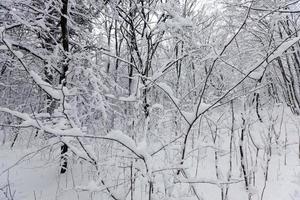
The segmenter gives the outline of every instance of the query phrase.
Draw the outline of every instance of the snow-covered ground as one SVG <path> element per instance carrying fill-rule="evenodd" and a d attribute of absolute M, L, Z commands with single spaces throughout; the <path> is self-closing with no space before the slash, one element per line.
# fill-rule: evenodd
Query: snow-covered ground
<path fill-rule="evenodd" d="M 246 190 L 240 163 L 240 158 L 238 149 L 240 129 L 235 129 L 235 149 L 232 155 L 232 178 L 227 179 L 229 166 L 228 137 L 228 130 L 223 127 L 228 127 L 229 120 L 225 120 L 220 125 L 219 138 L 215 144 L 208 138 L 209 134 L 206 126 L 203 126 L 203 135 L 193 142 L 194 151 L 190 148 L 189 155 L 181 167 L 185 169 L 186 177 L 176 175 L 176 170 L 167 170 L 176 164 L 176 159 L 172 160 L 172 151 L 168 152 L 167 158 L 163 153 L 147 158 L 147 164 L 151 166 L 154 189 L 153 199 L 192 200 L 197 198 L 191 190 L 191 186 L 195 189 L 200 198 L 207 200 L 216 200 L 221 199 L 221 189 L 225 192 L 228 185 L 228 200 L 247 200 L 250 195 L 252 200 L 261 199 L 263 194 L 263 200 L 295 200 L 300 199 L 300 169 L 298 123 L 299 119 L 292 115 L 287 108 L 282 116 L 281 107 L 276 110 L 262 113 L 263 123 L 258 121 L 253 113 L 248 114 L 254 117 L 248 119 L 249 125 L 247 137 L 251 136 L 253 141 L 260 148 L 257 157 L 248 137 L 245 150 L 247 159 L 248 181 L 252 176 L 248 190 Z M 67 174 L 59 174 L 59 143 L 52 142 L 42 143 L 28 141 L 28 137 L 20 137 L 12 149 L 9 142 L 0 146 L 0 199 L 29 200 L 51 200 L 56 199 L 61 200 L 110 199 L 105 188 L 99 182 L 100 178 L 110 185 L 115 196 L 119 199 L 149 199 L 142 191 L 147 191 L 142 186 L 149 179 L 141 178 L 146 172 L 139 173 L 135 179 L 135 192 L 132 196 L 126 193 L 131 184 L 127 172 L 122 172 L 121 161 L 116 159 L 116 155 L 125 155 L 132 156 L 132 152 L 117 154 L 106 155 L 105 162 L 99 167 L 106 170 L 107 174 L 98 176 L 92 166 L 74 156 L 70 156 Z M 267 134 L 272 126 L 278 136 L 277 141 L 273 138 L 270 144 L 265 143 Z M 215 149 L 218 153 L 218 169 L 219 177 L 216 176 Z M 271 156 L 268 164 L 267 162 L 266 147 L 271 147 Z M 135 151 L 146 157 L 142 150 L 138 146 Z M 135 163 L 136 169 L 143 168 L 142 164 Z M 128 158 L 124 166 L 134 160 Z M 113 139 L 123 139 L 115 134 Z M 172 148 L 176 149 L 179 144 L 174 144 Z M 266 171 L 268 171 L 267 180 L 265 183 Z M 133 144 L 127 144 L 133 149 Z M 241 121 L 237 120 L 236 127 Z M 121 184 L 120 188 L 114 184 Z M 252 175 L 255 173 L 255 182 Z M 131 140 L 127 138 L 124 142 Z M 53 144 L 47 147 L 48 143 Z M 267 120 L 271 118 L 276 120 Z"/>

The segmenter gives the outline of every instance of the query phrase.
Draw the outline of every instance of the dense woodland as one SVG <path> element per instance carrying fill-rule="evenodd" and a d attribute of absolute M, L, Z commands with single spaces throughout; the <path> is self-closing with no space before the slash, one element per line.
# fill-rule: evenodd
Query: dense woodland
<path fill-rule="evenodd" d="M 0 200 L 13 200 L 182 200 L 300 200 L 300 0 L 92 0 L 0 0 Z"/>

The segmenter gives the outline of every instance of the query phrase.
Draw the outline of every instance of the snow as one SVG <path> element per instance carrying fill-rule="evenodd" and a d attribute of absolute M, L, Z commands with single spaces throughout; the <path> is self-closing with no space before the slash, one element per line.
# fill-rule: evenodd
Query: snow
<path fill-rule="evenodd" d="M 205 111 L 212 106 L 210 105 L 212 104 L 206 104 L 208 103 L 201 102 L 200 106 L 199 107 L 198 114 L 199 114 Z"/>
<path fill-rule="evenodd" d="M 121 97 L 117 98 L 121 101 L 123 101 L 132 102 L 137 101 L 136 97 L 133 95 L 131 96 L 125 97 Z"/>
<path fill-rule="evenodd" d="M 72 142 L 72 138 L 63 137 L 62 139 L 61 137 L 61 141 L 64 142 L 77 157 L 83 158 L 87 160 L 88 160 L 92 161 L 91 160 L 90 158 L 82 148 L 76 145 Z"/>
<path fill-rule="evenodd" d="M 285 42 L 280 45 L 271 55 L 268 60 L 271 61 L 280 56 L 288 49 L 294 44 L 298 41 L 300 40 L 300 36 L 298 37 L 296 37 Z"/>
<path fill-rule="evenodd" d="M 22 58 L 23 57 L 23 53 L 20 51 L 14 51 L 14 53 L 18 58 Z"/>
<path fill-rule="evenodd" d="M 162 90 L 168 94 L 168 95 L 175 103 L 177 106 L 180 102 L 181 101 L 177 98 L 176 98 L 174 93 L 171 87 L 165 83 L 161 82 L 160 82 L 156 84 L 158 85 L 156 86 L 159 86 Z"/>
<path fill-rule="evenodd" d="M 106 97 L 117 100 L 122 101 L 128 102 L 132 102 L 137 101 L 137 100 L 136 96 L 132 95 L 127 97 L 122 96 L 118 97 L 114 96 L 116 95 L 110 94 L 105 94 Z"/>
<path fill-rule="evenodd" d="M 204 177 L 202 178 L 197 177 L 198 178 L 181 178 L 178 180 L 182 183 L 195 183 L 210 184 L 214 185 L 218 187 L 222 186 L 220 185 L 222 184 L 226 184 L 227 182 L 225 181 L 223 182 L 219 180 L 211 178 Z M 228 183 L 230 183 L 229 181 Z"/>
<path fill-rule="evenodd" d="M 165 107 L 161 104 L 156 103 L 152 105 L 151 108 L 154 109 L 156 108 L 159 109 L 163 110 L 164 108 Z"/>
<path fill-rule="evenodd" d="M 214 52 L 211 52 L 203 58 L 202 57 L 201 62 L 203 62 L 209 60 L 213 60 L 217 59 L 218 55 Z"/>
<path fill-rule="evenodd" d="M 112 98 L 112 99 L 116 99 L 115 95 L 111 94 L 105 94 L 105 97 Z"/>
<path fill-rule="evenodd" d="M 105 189 L 106 188 L 102 186 L 98 186 L 100 185 L 95 181 L 91 181 L 87 184 L 89 185 L 77 186 L 76 189 L 85 191 L 94 192 L 98 192 Z"/>
<path fill-rule="evenodd" d="M 159 70 L 157 71 L 152 75 L 151 80 L 154 81 L 156 80 L 163 75 L 163 74 L 162 70 Z"/>
<path fill-rule="evenodd" d="M 96 136 L 83 134 L 80 128 L 69 128 L 63 119 L 53 126 L 43 125 L 42 118 L 49 116 L 45 113 L 35 114 L 39 121 L 33 120 L 31 115 L 0 107 L 0 111 L 9 113 L 24 120 L 23 124 L 38 126 L 46 132 L 52 133 L 58 136 L 62 135 L 66 137 L 58 137 L 55 141 L 61 140 L 69 146 L 71 151 L 78 157 L 91 160 L 87 154 L 73 138 L 78 136 L 83 141 L 85 136 L 112 140 L 124 146 L 141 159 L 132 159 L 135 168 L 140 173 L 142 178 L 137 178 L 135 185 L 146 184 L 150 181 L 154 181 L 156 188 L 162 188 L 166 185 L 175 189 L 169 191 L 174 198 L 181 199 L 192 198 L 186 196 L 186 192 L 192 185 L 203 199 L 220 199 L 220 188 L 229 185 L 229 199 L 236 200 L 247 199 L 248 193 L 252 194 L 253 200 L 260 199 L 265 167 L 264 158 L 264 151 L 268 145 L 265 140 L 269 130 L 269 123 L 249 123 L 250 132 L 249 133 L 260 150 L 258 158 L 259 165 L 251 169 L 251 162 L 248 170 L 256 173 L 256 185 L 250 187 L 248 192 L 245 190 L 243 178 L 239 176 L 239 159 L 235 160 L 233 175 L 229 181 L 224 178 L 216 179 L 215 172 L 214 150 L 219 153 L 219 173 L 226 174 L 228 148 L 226 148 L 226 138 L 228 134 L 228 129 L 222 130 L 222 123 L 226 128 L 230 119 L 226 118 L 218 124 L 220 133 L 218 138 L 220 144 L 205 143 L 205 137 L 195 141 L 195 148 L 201 149 L 199 158 L 201 165 L 197 166 L 190 150 L 190 155 L 182 165 L 178 165 L 177 160 L 172 157 L 167 158 L 162 155 L 171 153 L 166 150 L 153 156 L 149 155 L 152 144 L 148 144 L 145 137 L 136 145 L 134 140 L 120 130 L 116 129 L 103 136 Z M 84 199 L 85 195 L 93 194 L 101 196 L 100 200 L 109 198 L 100 195 L 107 195 L 105 186 L 101 184 L 95 176 L 90 176 L 91 171 L 80 171 L 83 165 L 76 161 L 70 165 L 73 175 L 58 176 L 59 166 L 57 162 L 41 160 L 42 156 L 30 157 L 30 162 L 20 162 L 9 170 L 13 188 L 17 191 L 15 199 L 29 200 L 33 198 L 33 190 L 38 198 L 49 200 L 57 194 L 61 200 L 73 199 L 73 195 L 77 193 Z M 288 165 L 283 165 L 282 160 L 284 153 L 283 149 L 272 150 L 273 154 L 270 161 L 269 176 L 264 196 L 264 200 L 298 199 L 300 192 L 300 172 L 298 156 L 298 143 L 288 146 Z M 0 153 L 0 173 L 16 162 L 18 158 L 27 153 L 24 148 L 5 151 L 6 147 Z M 298 118 L 295 118 L 287 112 L 283 117 L 287 130 L 282 129 L 282 137 L 287 132 L 289 142 L 298 141 L 297 129 L 293 123 L 297 123 Z M 95 146 L 83 142 L 87 152 L 93 159 L 97 159 L 97 153 L 93 151 Z M 189 176 L 185 177 L 180 175 L 172 179 L 171 174 L 179 168 L 183 168 Z M 274 127 L 278 133 L 281 119 L 276 116 L 282 112 L 275 109 L 274 114 L 278 120 Z M 195 118 L 195 112 L 182 112 L 190 122 Z M 202 103 L 200 107 L 201 112 L 208 108 L 210 104 Z M 0 179 L 0 186 L 6 183 L 5 172 Z M 240 130 L 236 129 L 235 136 L 237 145 L 239 139 L 238 134 Z M 110 157 L 109 161 L 113 168 L 116 159 Z M 113 174 L 118 171 L 113 169 L 108 176 L 108 181 Z M 205 135 L 207 130 L 204 126 L 201 133 Z M 196 176 L 192 172 L 197 168 L 199 170 Z M 124 194 L 121 190 L 117 190 L 113 193 Z M 108 186 L 112 186 L 114 182 L 107 181 Z M 23 184 L 30 179 L 30 184 Z M 64 188 L 57 193 L 57 188 Z M 48 167 L 37 168 L 36 166 L 46 166 Z M 246 156 L 254 156 L 254 152 Z M 216 112 L 216 116 L 211 118 L 217 117 L 220 113 Z M 100 166 L 109 164 L 104 162 Z M 140 191 L 138 185 L 135 190 Z M 297 121 L 291 121 L 290 117 Z M 58 185 L 58 181 L 64 183 Z M 267 114 L 265 110 L 262 114 Z M 239 125 L 239 120 L 235 126 Z M 161 176 L 165 177 L 160 180 Z M 118 155 L 123 156 L 127 154 Z"/>
<path fill-rule="evenodd" d="M 118 130 L 111 130 L 106 136 L 105 134 L 105 138 L 115 140 L 124 145 L 132 151 L 138 155 L 140 154 L 137 148 L 135 143 L 129 136 L 125 135 L 122 131 Z"/>
<path fill-rule="evenodd" d="M 182 113 L 185 117 L 189 124 L 191 124 L 199 114 L 201 114 L 209 108 L 211 107 L 211 104 L 206 104 L 208 103 L 201 102 L 200 106 L 199 107 L 198 113 L 196 113 L 196 109 L 197 111 L 196 107 L 195 107 L 193 112 L 182 111 Z"/>
<path fill-rule="evenodd" d="M 43 29 L 47 31 L 49 31 L 49 27 L 46 26 L 45 23 L 44 19 L 38 19 L 40 20 L 36 20 L 35 23 Z"/>
<path fill-rule="evenodd" d="M 152 166 L 153 162 L 151 156 L 148 152 L 147 150 L 148 146 L 146 140 L 146 138 L 143 138 L 141 142 L 137 143 L 139 144 L 137 146 L 134 141 L 128 136 L 123 133 L 122 131 L 118 130 L 113 130 L 103 138 L 115 140 L 116 141 L 123 145 L 131 151 L 140 158 L 142 158 L 146 165 L 147 171 L 147 175 L 150 179 L 152 171 Z"/>
<path fill-rule="evenodd" d="M 182 113 L 190 125 L 194 120 L 195 120 L 196 116 L 195 112 L 190 112 L 182 111 Z"/>
<path fill-rule="evenodd" d="M 30 73 L 30 75 L 36 84 L 40 87 L 48 94 L 55 99 L 59 100 L 64 98 L 63 97 L 63 96 L 61 91 L 54 88 L 48 83 L 43 80 L 42 79 L 38 74 L 31 70 L 29 73 Z"/>
<path fill-rule="evenodd" d="M 196 166 L 192 158 L 188 158 L 183 165 L 177 165 L 175 160 L 173 165 L 167 165 L 165 159 L 159 154 L 153 157 L 148 154 L 149 146 L 145 139 L 136 145 L 133 139 L 126 135 L 120 130 L 113 130 L 102 138 L 111 139 L 125 145 L 138 155 L 144 158 L 148 168 L 148 173 L 143 165 L 134 164 L 136 168 L 143 174 L 145 183 L 153 179 L 157 188 L 167 184 L 175 189 L 169 193 L 178 199 L 186 199 L 185 192 L 192 185 L 204 199 L 220 199 L 220 188 L 230 185 L 229 199 L 235 200 L 248 199 L 243 183 L 243 179 L 239 175 L 238 164 L 234 169 L 233 173 L 236 174 L 229 181 L 215 178 L 215 172 L 213 152 L 216 150 L 219 152 L 225 152 L 224 156 L 226 157 L 226 151 L 216 145 L 212 148 L 206 148 L 202 140 L 198 145 L 207 151 L 201 161 L 199 168 L 199 174 L 195 176 L 191 173 Z M 109 199 L 101 195 L 105 194 L 106 187 L 99 182 L 96 176 L 89 176 L 89 171 L 82 170 L 83 165 L 78 162 L 72 163 L 72 174 L 64 176 L 58 174 L 59 166 L 57 162 L 43 160 L 43 156 L 30 156 L 30 161 L 22 161 L 9 170 L 12 188 L 17 190 L 15 199 L 29 200 L 34 196 L 33 191 L 35 191 L 37 198 L 41 198 L 47 200 L 53 199 L 53 195 L 57 194 L 59 199 L 64 200 L 76 198 L 76 192 L 83 200 L 87 196 L 92 193 L 101 199 Z M 288 157 L 288 164 L 283 166 L 282 159 L 283 154 L 280 155 L 273 153 L 269 170 L 269 178 L 263 200 L 299 199 L 300 189 L 300 173 L 299 162 L 297 157 L 298 151 L 297 146 L 289 146 Z M 256 186 L 251 186 L 249 191 L 253 196 L 254 200 L 260 199 L 262 184 L 263 186 L 263 171 L 265 167 L 262 161 L 265 147 L 264 138 L 260 134 L 267 134 L 269 126 L 266 123 L 263 127 L 260 123 L 249 125 L 251 129 L 250 134 L 254 137 L 255 143 L 259 143 L 261 153 L 259 156 L 260 165 L 254 170 L 257 173 Z M 13 165 L 23 156 L 32 151 L 34 149 L 28 149 L 24 151 L 23 147 L 10 150 L 3 146 L 0 146 L 0 173 L 4 170 Z M 89 159 L 85 151 L 73 142 L 71 137 L 62 137 L 61 140 L 66 143 L 75 154 L 79 157 Z M 80 136 L 81 132 L 79 128 L 70 128 L 66 130 L 57 131 L 56 129 L 65 128 L 62 123 L 53 130 L 49 130 L 50 127 L 44 126 L 43 129 L 61 134 L 77 135 Z M 179 176 L 167 183 L 169 178 L 166 172 L 173 168 L 173 172 L 178 168 L 183 168 L 189 172 L 188 178 Z M 287 133 L 290 141 L 297 141 L 297 135 L 293 126 L 293 122 L 285 114 L 285 120 L 283 123 L 287 125 Z M 31 121 L 30 115 L 22 113 L 5 108 L 1 108 L 1 112 L 7 112 L 19 117 L 27 122 Z M 229 162 L 220 156 L 219 166 L 224 166 L 218 170 L 224 171 Z M 6 172 L 0 176 L 0 185 L 4 185 L 6 181 Z M 96 155 L 93 151 L 92 146 L 87 146 L 86 149 L 94 159 Z M 158 177 L 164 174 L 166 180 L 160 180 L 163 182 L 158 182 Z M 186 116 L 193 116 L 192 112 L 185 112 Z M 113 192 L 122 194 L 121 189 Z M 277 130 L 279 124 L 274 124 Z M 114 185 L 108 181 L 108 186 Z M 114 159 L 110 159 L 110 162 L 114 163 Z M 219 137 L 225 137 L 221 133 Z M 136 184 L 140 183 L 137 178 Z M 107 176 L 112 176 L 113 172 Z M 137 185 L 136 190 L 140 190 Z M 58 193 L 56 188 L 60 188 Z M 41 116 L 47 116 L 42 113 Z M 49 153 L 41 154 L 48 155 Z"/>
<path fill-rule="evenodd" d="M 15 111 L 12 110 L 7 108 L 0 107 L 0 111 L 3 112 L 5 112 L 17 117 L 23 119 L 24 121 L 31 120 L 31 118 L 28 114 L 24 113 L 22 113 Z"/>
<path fill-rule="evenodd" d="M 7 46 L 3 45 L 0 45 L 0 50 L 8 50 Z"/>
<path fill-rule="evenodd" d="M 249 1 L 242 9 L 235 9 L 235 5 L 216 4 L 217 10 L 202 6 L 195 1 L 153 1 L 143 4 L 143 1 L 135 1 L 132 8 L 126 3 L 95 4 L 96 1 L 71 1 L 71 5 L 67 6 L 67 16 L 69 52 L 63 50 L 61 38 L 62 28 L 53 26 L 61 21 L 61 5 L 56 1 L 6 0 L 0 9 L 5 21 L 0 29 L 2 39 L 0 61 L 0 125 L 0 200 L 111 200 L 200 200 L 300 200 L 300 117 L 293 114 L 284 102 L 289 85 L 298 74 L 295 67 L 287 65 L 295 61 L 291 46 L 297 51 L 300 37 L 284 32 L 289 29 L 298 30 L 296 13 L 280 13 L 285 7 L 287 12 L 297 10 L 295 0 L 286 6 L 281 3 L 271 6 L 263 1 L 253 1 L 253 8 L 258 8 L 263 3 L 267 12 L 253 12 Z M 219 57 L 233 64 L 237 71 L 244 72 L 251 77 L 258 79 L 265 70 L 267 77 L 260 87 L 241 73 L 236 73 L 224 67 Z M 58 84 L 62 61 L 68 63 L 68 88 Z M 68 164 L 66 173 L 61 173 L 61 146 L 64 142 L 69 147 L 66 156 Z M 288 80 L 283 79 L 283 71 L 266 65 L 283 55 L 283 66 Z M 253 98 L 253 89 L 260 93 L 259 112 L 262 122 L 257 115 Z M 276 103 L 265 84 L 271 83 L 281 103 Z M 299 82 L 295 79 L 291 98 L 299 96 Z M 49 84 L 43 72 L 46 68 L 53 71 L 53 80 Z M 129 65 L 133 64 L 133 81 L 130 89 L 128 83 Z M 179 83 L 174 69 L 178 60 L 182 64 Z M 49 111 L 47 93 L 54 101 L 54 111 Z M 128 20 L 133 10 L 135 25 L 132 29 Z M 224 44 L 233 30 L 237 35 L 228 44 Z M 210 74 L 205 73 L 210 65 L 217 66 Z M 86 12 L 91 8 L 96 14 L 99 10 L 102 17 Z M 79 22 L 88 13 L 86 24 Z M 249 5 L 250 16 L 243 17 Z M 266 26 L 257 26 L 263 19 Z M 144 102 L 150 104 L 146 113 Z M 246 188 L 245 177 L 251 182 Z M 147 17 L 143 16 L 140 11 L 146 11 Z M 273 38 L 271 46 L 266 41 Z M 134 92 L 128 96 L 129 89 Z M 241 132 L 245 137 L 241 141 Z M 243 173 L 243 164 L 247 169 Z M 285 23 L 288 17 L 290 23 Z M 106 38 L 111 34 L 111 40 Z M 219 92 L 218 86 L 223 87 Z M 244 154 L 242 159 L 241 148 Z"/>
<path fill-rule="evenodd" d="M 263 71 L 261 70 L 257 70 L 253 72 L 249 75 L 252 79 L 253 78 L 257 80 L 261 78 L 263 74 Z"/>
<path fill-rule="evenodd" d="M 37 119 L 33 119 L 30 115 L 16 111 L 11 110 L 7 108 L 4 108 L 0 107 L 0 112 L 5 112 L 24 120 L 20 125 L 23 126 L 30 126 L 35 127 L 39 129 L 43 130 L 49 133 L 59 136 L 59 135 L 64 136 L 82 136 L 84 135 L 81 130 L 80 128 L 75 127 L 66 129 L 65 122 L 63 121 L 59 121 L 64 123 L 60 124 L 56 124 L 56 126 L 52 127 L 45 125 L 43 125 L 43 123 Z"/>

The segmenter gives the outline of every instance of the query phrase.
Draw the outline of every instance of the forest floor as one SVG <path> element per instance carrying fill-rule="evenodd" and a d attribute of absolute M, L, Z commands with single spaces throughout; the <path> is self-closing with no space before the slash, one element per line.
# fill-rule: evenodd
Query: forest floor
<path fill-rule="evenodd" d="M 70 162 L 72 162 L 66 174 L 59 174 L 59 152 L 53 148 L 38 149 L 37 146 L 42 147 L 46 145 L 40 144 L 31 144 L 27 142 L 20 142 L 11 149 L 8 142 L 0 146 L 0 200 L 10 199 L 17 200 L 69 200 L 76 199 L 81 200 L 105 198 L 103 195 L 98 196 L 98 192 L 93 191 L 93 186 L 89 185 L 93 177 L 93 173 L 86 164 L 75 159 Z M 230 200 L 247 200 L 250 192 L 253 200 L 260 199 L 264 189 L 263 200 L 300 200 L 300 169 L 299 146 L 299 136 L 297 133 L 297 128 L 299 124 L 295 126 L 295 120 L 291 120 L 291 117 L 295 119 L 289 112 L 282 121 L 278 120 L 278 126 L 282 127 L 282 141 L 286 141 L 282 148 L 272 149 L 273 152 L 270 160 L 268 172 L 268 179 L 264 188 L 264 167 L 262 163 L 258 168 L 256 176 L 256 187 L 249 187 L 248 194 L 245 190 L 245 187 L 242 181 L 238 183 L 230 184 L 228 196 Z M 220 199 L 220 188 L 213 184 L 197 184 L 196 188 L 204 200 L 216 200 Z M 209 180 L 215 176 L 213 159 L 206 159 L 199 167 L 199 171 L 198 175 Z M 187 198 L 180 194 L 176 194 L 178 200 L 185 199 L 196 199 L 196 197 Z M 253 126 L 253 131 L 259 131 L 259 126 Z M 188 162 L 191 169 L 195 167 L 193 163 Z M 239 169 L 237 167 L 234 174 L 240 174 Z M 181 193 L 180 186 L 176 192 Z M 84 186 L 89 189 L 79 189 Z M 131 199 L 129 194 L 126 199 Z M 177 199 L 171 197 L 166 199 Z"/>

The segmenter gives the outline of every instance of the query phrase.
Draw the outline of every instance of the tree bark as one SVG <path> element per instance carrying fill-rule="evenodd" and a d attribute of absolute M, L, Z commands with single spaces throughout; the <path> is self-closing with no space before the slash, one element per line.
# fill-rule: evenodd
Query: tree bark
<path fill-rule="evenodd" d="M 61 20 L 60 24 L 61 26 L 62 42 L 63 48 L 65 52 L 68 52 L 69 50 L 68 30 L 67 24 L 67 20 L 66 16 L 68 15 L 68 0 L 62 0 L 63 5 L 61 11 L 62 15 L 61 16 Z M 64 143 L 61 147 L 61 169 L 60 173 L 63 174 L 66 172 L 68 163 L 67 160 L 67 156 L 68 148 L 67 144 Z M 62 84 L 64 87 L 66 84 L 66 73 L 68 70 L 68 61 L 66 57 L 64 61 L 62 64 L 62 68 L 59 81 L 59 84 Z"/>

